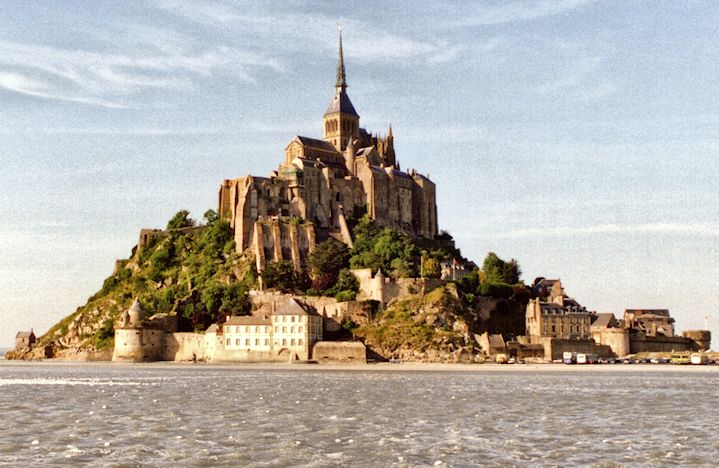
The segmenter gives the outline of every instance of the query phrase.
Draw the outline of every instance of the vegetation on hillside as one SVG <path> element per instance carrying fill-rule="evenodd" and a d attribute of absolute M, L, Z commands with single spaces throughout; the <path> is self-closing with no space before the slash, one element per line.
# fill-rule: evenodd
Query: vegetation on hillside
<path fill-rule="evenodd" d="M 202 225 L 191 219 L 188 211 L 182 209 L 169 220 L 166 231 L 157 233 L 142 248 L 134 249 L 131 258 L 122 262 L 86 304 L 51 328 L 40 340 L 41 345 L 52 343 L 91 349 L 110 349 L 113 344 L 113 327 L 122 312 L 127 309 L 134 298 L 139 298 L 149 316 L 158 313 L 176 313 L 180 330 L 204 330 L 212 323 L 220 322 L 225 315 L 240 315 L 250 311 L 246 293 L 257 284 L 258 276 L 251 257 L 236 253 L 232 232 L 228 223 L 211 210 L 206 211 Z M 359 328 L 354 323 L 346 326 L 369 343 L 390 351 L 402 345 L 424 350 L 441 343 L 460 347 L 458 331 L 452 329 L 448 315 L 438 322 L 432 319 L 443 308 L 474 332 L 482 329 L 504 333 L 523 332 L 523 307 L 529 299 L 529 289 L 520 282 L 521 269 L 515 260 L 505 261 L 490 252 L 482 266 L 451 285 L 451 293 L 425 299 L 413 298 L 393 304 L 380 314 L 372 323 Z M 289 292 L 331 296 L 340 301 L 354 300 L 359 288 L 357 279 L 349 268 L 367 268 L 395 278 L 416 277 L 438 278 L 441 274 L 441 262 L 453 259 L 462 259 L 449 234 L 443 233 L 435 240 L 415 239 L 390 228 L 379 229 L 367 214 L 353 221 L 354 244 L 352 248 L 332 238 L 319 242 L 308 259 L 307 270 L 297 272 L 290 261 L 269 262 L 262 273 L 263 286 Z"/>
<path fill-rule="evenodd" d="M 189 217 L 189 212 L 182 210 L 169 221 L 167 234 L 153 238 L 105 280 L 100 290 L 90 298 L 86 304 L 51 328 L 41 339 L 41 345 L 63 337 L 65 341 L 82 342 L 96 349 L 112 347 L 112 326 L 122 312 L 127 309 L 134 298 L 139 298 L 148 315 L 159 313 L 177 313 L 180 327 L 186 330 L 202 330 L 228 314 L 242 314 L 248 312 L 247 291 L 256 284 L 256 272 L 251 260 L 236 253 L 231 229 L 228 222 L 220 219 L 214 211 L 205 212 L 205 224 L 197 229 L 185 232 L 181 228 L 196 226 L 196 222 Z M 75 330 L 67 336 L 71 327 Z"/>

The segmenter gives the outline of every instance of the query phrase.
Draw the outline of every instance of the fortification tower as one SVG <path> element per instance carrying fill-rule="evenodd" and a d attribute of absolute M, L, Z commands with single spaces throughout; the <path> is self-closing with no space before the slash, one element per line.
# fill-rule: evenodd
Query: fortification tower
<path fill-rule="evenodd" d="M 346 91 L 347 87 L 343 57 L 341 26 L 340 28 L 339 37 L 339 53 L 335 89 L 335 94 L 328 108 L 323 117 L 324 123 L 324 141 L 332 143 L 339 152 L 344 151 L 350 139 L 358 138 L 359 132 L 359 116 L 353 106 Z"/>

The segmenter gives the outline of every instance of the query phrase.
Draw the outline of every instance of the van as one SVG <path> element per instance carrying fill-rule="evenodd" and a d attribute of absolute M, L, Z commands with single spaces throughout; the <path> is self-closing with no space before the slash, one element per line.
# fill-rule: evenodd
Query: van
<path fill-rule="evenodd" d="M 702 353 L 692 353 L 690 356 L 690 363 L 694 365 L 704 365 L 708 364 L 708 358 L 706 354 Z"/>

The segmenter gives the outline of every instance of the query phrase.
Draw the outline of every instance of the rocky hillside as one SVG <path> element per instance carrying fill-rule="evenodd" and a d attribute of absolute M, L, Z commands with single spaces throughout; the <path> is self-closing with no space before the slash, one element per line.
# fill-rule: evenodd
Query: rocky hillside
<path fill-rule="evenodd" d="M 148 313 L 177 313 L 183 330 L 204 329 L 225 313 L 247 310 L 246 291 L 254 285 L 256 277 L 251 261 L 246 257 L 236 254 L 231 230 L 227 222 L 218 219 L 209 212 L 206 216 L 207 224 L 196 229 L 184 229 L 193 224 L 184 211 L 184 220 L 169 224 L 174 228 L 166 231 L 140 249 L 134 248 L 130 259 L 119 262 L 113 274 L 105 280 L 101 289 L 82 306 L 55 325 L 39 339 L 35 349 L 28 353 L 8 354 L 7 358 L 37 359 L 46 357 L 83 358 L 94 355 L 104 357 L 114 344 L 114 324 L 124 310 L 128 308 L 134 298 L 139 298 Z"/>
<path fill-rule="evenodd" d="M 247 292 L 258 284 L 251 253 L 237 254 L 230 226 L 212 211 L 205 213 L 205 225 L 197 226 L 186 211 L 180 211 L 169 221 L 167 230 L 157 232 L 140 248 L 135 247 L 129 259 L 117 262 L 115 270 L 104 282 L 102 288 L 83 305 L 40 337 L 34 349 L 6 355 L 10 359 L 39 359 L 47 357 L 70 359 L 109 359 L 114 343 L 114 324 L 135 298 L 139 299 L 150 316 L 159 313 L 177 314 L 180 331 L 204 330 L 224 317 L 249 312 Z M 473 335 L 479 333 L 523 334 L 524 330 L 524 305 L 528 299 L 526 286 L 518 282 L 519 270 L 515 261 L 505 262 L 490 253 L 481 271 L 476 269 L 456 283 L 450 283 L 423 296 L 413 296 L 390 304 L 385 310 L 362 325 L 348 324 L 355 336 L 363 340 L 377 357 L 419 361 L 464 362 L 475 360 L 478 352 Z M 263 274 L 264 284 L 289 293 L 334 296 L 339 300 L 352 300 L 359 284 L 347 268 L 353 267 L 379 269 L 397 278 L 438 275 L 440 261 L 461 256 L 452 244 L 443 245 L 441 241 L 414 240 L 388 228 L 379 230 L 366 215 L 356 225 L 354 232 L 356 243 L 350 251 L 346 245 L 330 239 L 317 245 L 310 258 L 308 271 L 297 274 L 288 262 L 270 263 Z"/>
<path fill-rule="evenodd" d="M 514 317 L 523 316 L 524 306 L 516 301 L 503 299 L 487 298 L 469 299 L 458 290 L 455 284 L 451 283 L 435 289 L 423 296 L 416 296 L 390 303 L 386 309 L 371 319 L 369 323 L 352 329 L 354 335 L 364 341 L 371 353 L 382 359 L 400 359 L 404 361 L 435 362 L 478 362 L 482 360 L 479 349 L 473 335 L 487 331 L 494 332 L 491 328 L 494 323 L 503 321 L 512 322 Z M 516 334 L 523 331 L 518 329 Z"/>

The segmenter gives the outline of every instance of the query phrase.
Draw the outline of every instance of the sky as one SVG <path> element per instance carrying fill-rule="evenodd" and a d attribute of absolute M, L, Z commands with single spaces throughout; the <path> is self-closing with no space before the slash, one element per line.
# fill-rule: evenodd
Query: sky
<path fill-rule="evenodd" d="M 487 252 L 518 260 L 526 283 L 539 276 L 561 278 L 567 293 L 592 310 L 620 315 L 628 308 L 669 308 L 679 330 L 703 328 L 706 321 L 719 340 L 715 277 L 719 276 L 719 108 L 719 3 L 710 1 L 593 1 L 589 0 L 442 2 L 340 2 L 22 1 L 0 0 L 0 347 L 13 345 L 17 330 L 42 332 L 86 302 L 112 271 L 115 259 L 128 257 L 141 228 L 163 227 L 176 211 L 188 208 L 196 219 L 216 204 L 220 181 L 249 174 L 267 176 L 283 160 L 284 148 L 296 134 L 321 138 L 323 114 L 333 95 L 337 54 L 337 22 L 342 22 L 348 92 L 365 128 L 384 134 L 391 123 L 401 168 L 415 168 L 436 182 L 439 226 L 450 232 L 464 255 L 480 264 Z"/>

